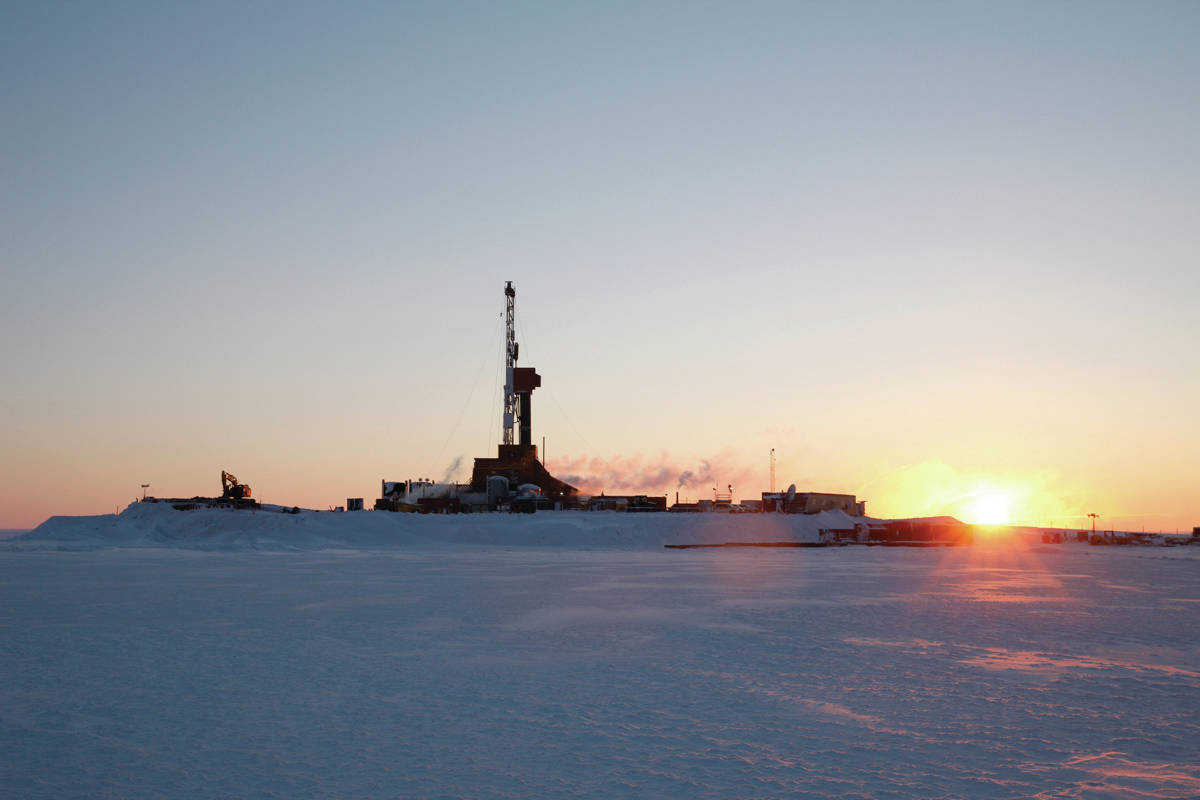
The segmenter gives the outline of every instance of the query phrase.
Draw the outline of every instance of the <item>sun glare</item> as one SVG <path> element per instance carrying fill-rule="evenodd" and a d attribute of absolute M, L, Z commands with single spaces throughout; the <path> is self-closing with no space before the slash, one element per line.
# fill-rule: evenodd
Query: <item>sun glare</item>
<path fill-rule="evenodd" d="M 978 492 L 969 503 L 967 510 L 968 519 L 963 520 L 972 524 L 987 525 L 1002 525 L 1011 522 L 1011 498 L 1007 493 L 992 490 Z"/>
<path fill-rule="evenodd" d="M 879 517 L 951 516 L 967 524 L 998 529 L 1015 525 L 1039 525 L 1061 528 L 1064 520 L 1080 520 L 1080 498 L 1087 495 L 1080 487 L 1067 486 L 1051 471 L 989 473 L 985 472 L 963 472 L 940 461 L 928 461 L 889 471 L 886 477 L 866 487 Z"/>

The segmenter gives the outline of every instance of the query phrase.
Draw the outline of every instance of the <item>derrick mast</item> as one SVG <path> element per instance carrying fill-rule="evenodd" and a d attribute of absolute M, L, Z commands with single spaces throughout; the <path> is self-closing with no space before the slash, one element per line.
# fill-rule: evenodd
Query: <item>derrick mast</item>
<path fill-rule="evenodd" d="M 515 338 L 515 291 L 510 280 L 505 285 L 506 307 L 506 365 L 504 395 L 504 405 L 502 414 L 503 444 L 509 445 L 513 444 L 514 425 L 517 414 L 517 398 L 514 383 L 514 373 L 518 356 L 518 344 Z"/>
<path fill-rule="evenodd" d="M 506 301 L 506 333 L 505 340 L 506 362 L 502 419 L 503 434 L 495 458 L 475 458 L 470 487 L 473 492 L 491 492 L 494 484 L 504 483 L 503 495 L 531 484 L 544 502 L 558 502 L 578 494 L 578 489 L 554 477 L 538 459 L 538 448 L 533 442 L 532 394 L 541 384 L 541 377 L 533 367 L 518 367 L 519 350 L 515 334 L 515 291 L 512 281 L 506 281 L 504 290 Z M 504 478 L 498 483 L 492 478 Z"/>

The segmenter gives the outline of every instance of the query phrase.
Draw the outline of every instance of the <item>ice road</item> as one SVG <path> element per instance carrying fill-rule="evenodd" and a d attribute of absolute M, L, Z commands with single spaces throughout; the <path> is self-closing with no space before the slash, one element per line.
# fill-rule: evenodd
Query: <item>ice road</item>
<path fill-rule="evenodd" d="M 481 546 L 440 549 L 287 553 L 114 549 L 85 552 L 0 552 L 0 795 L 15 798 L 443 797 L 566 798 L 734 797 L 893 798 L 1192 798 L 1200 796 L 1200 561 L 1192 550 L 1076 547 L 673 551 Z"/>

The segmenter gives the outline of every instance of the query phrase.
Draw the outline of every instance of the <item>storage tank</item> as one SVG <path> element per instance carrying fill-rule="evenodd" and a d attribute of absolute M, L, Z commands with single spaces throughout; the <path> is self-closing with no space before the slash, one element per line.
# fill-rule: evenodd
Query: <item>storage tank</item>
<path fill-rule="evenodd" d="M 494 507 L 501 502 L 506 499 L 509 493 L 509 481 L 505 476 L 493 475 L 487 478 L 487 493 L 489 506 Z"/>

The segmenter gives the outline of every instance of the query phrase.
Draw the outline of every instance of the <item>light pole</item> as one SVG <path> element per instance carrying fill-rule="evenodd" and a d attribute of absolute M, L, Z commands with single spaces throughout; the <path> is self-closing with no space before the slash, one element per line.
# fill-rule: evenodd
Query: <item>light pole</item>
<path fill-rule="evenodd" d="M 142 484 L 141 487 L 143 490 L 143 495 L 142 500 L 144 501 L 146 498 L 146 490 L 149 488 L 150 484 Z"/>
<path fill-rule="evenodd" d="M 1095 534 L 1095 521 L 1100 515 L 1094 513 L 1090 513 L 1086 516 L 1092 517 L 1092 533 Z"/>

